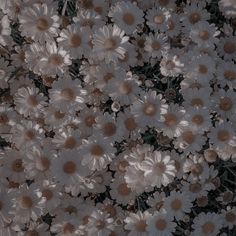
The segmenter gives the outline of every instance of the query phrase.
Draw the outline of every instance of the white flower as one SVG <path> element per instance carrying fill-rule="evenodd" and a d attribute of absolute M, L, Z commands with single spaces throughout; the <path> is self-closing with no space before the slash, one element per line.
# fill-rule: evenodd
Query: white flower
<path fill-rule="evenodd" d="M 107 165 L 111 162 L 115 155 L 115 149 L 110 142 L 109 139 L 105 139 L 100 135 L 93 135 L 93 136 L 89 138 L 86 140 L 82 140 L 82 144 L 80 149 L 79 147 L 79 153 L 81 154 L 82 158 L 82 164 L 83 166 L 87 166 L 90 170 L 100 170 L 105 169 Z"/>
<path fill-rule="evenodd" d="M 125 50 L 125 45 L 126 45 L 129 38 L 130 37 L 124 36 L 124 31 L 123 31 L 115 25 L 114 26 L 110 25 L 106 26 L 104 26 L 100 28 L 94 33 L 92 43 L 94 44 L 93 49 L 93 51 L 100 61 L 104 59 L 106 63 L 115 62 L 119 61 L 117 60 L 119 59 L 123 59 L 125 56 L 126 48 Z"/>
<path fill-rule="evenodd" d="M 184 192 L 182 193 L 174 191 L 171 191 L 169 196 L 168 197 L 164 199 L 164 203 L 163 207 L 168 213 L 169 214 L 173 216 L 178 220 L 183 220 L 185 213 L 190 213 L 192 205 L 191 200 L 188 195 Z"/>
<path fill-rule="evenodd" d="M 150 219 L 151 215 L 148 211 L 143 212 L 139 211 L 136 213 L 129 213 L 129 216 L 126 217 L 124 221 L 126 223 L 124 228 L 127 230 L 129 230 L 128 236 L 138 236 L 136 235 L 143 236 L 147 236 L 149 235 L 147 229 L 147 221 Z"/>
<path fill-rule="evenodd" d="M 195 236 L 199 235 L 206 236 L 214 236 L 218 234 L 220 229 L 222 228 L 223 220 L 221 216 L 215 213 L 209 213 L 211 212 L 206 213 L 206 214 L 202 212 L 198 216 L 194 218 L 193 225 L 194 226 L 192 226 L 194 230 L 191 234 L 191 236 Z"/>
<path fill-rule="evenodd" d="M 68 25 L 66 29 L 63 29 L 60 33 L 60 37 L 57 38 L 57 42 L 59 42 L 59 46 L 63 47 L 67 52 L 68 50 L 71 57 L 71 58 L 76 59 L 81 59 L 84 54 L 88 55 L 88 51 L 90 50 L 89 43 L 91 35 L 91 33 L 90 28 L 86 27 L 80 27 L 80 26 L 77 22 L 76 24 Z"/>
<path fill-rule="evenodd" d="M 51 6 L 46 5 L 48 4 L 34 4 L 33 6 L 27 7 L 24 8 L 21 13 L 18 17 L 20 22 L 20 28 L 22 35 L 28 37 L 32 37 L 33 40 L 38 42 L 43 43 L 46 41 L 52 41 L 53 37 L 57 36 L 58 32 L 59 24 L 59 15 L 58 17 L 56 10 Z"/>
<path fill-rule="evenodd" d="M 174 231 L 175 231 L 176 223 L 173 222 L 173 216 L 170 215 L 170 214 L 163 210 L 164 211 L 158 212 L 156 211 L 153 216 L 150 217 L 148 221 L 148 223 L 147 230 L 149 234 L 147 235 L 152 236 L 171 236 Z"/>
<path fill-rule="evenodd" d="M 171 160 L 171 156 L 167 153 L 164 152 L 154 151 L 151 156 L 146 156 L 142 163 L 140 165 L 140 169 L 144 171 L 144 175 L 149 182 L 153 187 L 156 186 L 159 188 L 163 185 L 163 186 L 167 186 L 168 184 L 172 182 L 175 176 L 176 170 L 174 163 L 174 160 Z"/>
<path fill-rule="evenodd" d="M 122 2 L 119 2 L 114 6 L 113 7 L 109 13 L 108 16 L 112 18 L 112 20 L 120 29 L 124 30 L 126 34 L 130 35 L 130 34 L 134 33 L 137 28 L 137 25 L 142 24 L 144 20 L 143 17 L 143 11 L 138 7 L 134 4 L 130 2 L 120 1 Z"/>

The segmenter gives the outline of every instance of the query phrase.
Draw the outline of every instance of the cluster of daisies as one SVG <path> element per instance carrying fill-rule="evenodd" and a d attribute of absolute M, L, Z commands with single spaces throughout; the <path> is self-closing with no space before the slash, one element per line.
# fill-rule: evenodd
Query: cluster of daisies
<path fill-rule="evenodd" d="M 169 236 L 173 235 L 200 236 L 235 235 L 236 225 L 236 197 L 234 191 L 236 187 L 236 92 L 236 20 L 236 0 L 194 0 L 188 1 L 158 0 L 0 0 L 0 99 L 0 134 L 1 138 L 0 165 L 0 236 L 47 236 L 51 235 L 70 236 L 86 235 L 91 236 Z"/>

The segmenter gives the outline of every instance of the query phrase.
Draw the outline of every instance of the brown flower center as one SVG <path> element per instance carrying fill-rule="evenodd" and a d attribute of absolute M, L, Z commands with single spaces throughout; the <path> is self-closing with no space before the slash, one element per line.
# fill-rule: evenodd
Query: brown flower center
<path fill-rule="evenodd" d="M 186 131 L 182 133 L 182 135 L 183 141 L 184 141 L 189 144 L 192 144 L 194 142 L 195 138 L 195 135 L 191 132 L 193 131 L 188 130 L 190 131 Z"/>
<path fill-rule="evenodd" d="M 94 126 L 92 125 L 96 123 L 95 118 L 96 117 L 92 115 L 88 115 L 90 116 L 85 117 L 84 121 L 86 125 L 86 126 L 90 127 Z"/>
<path fill-rule="evenodd" d="M 233 223 L 236 219 L 236 215 L 232 212 L 227 212 L 225 216 L 226 221 L 229 222 Z"/>
<path fill-rule="evenodd" d="M 93 1 L 91 0 L 82 0 L 82 7 L 87 10 L 91 10 L 94 6 Z"/>
<path fill-rule="evenodd" d="M 233 108 L 233 103 L 231 99 L 229 97 L 225 97 L 220 99 L 220 103 L 219 105 L 220 109 L 224 111 L 228 111 L 231 110 L 232 106 Z"/>
<path fill-rule="evenodd" d="M 97 220 L 96 223 L 96 227 L 99 231 L 100 230 L 104 229 L 106 225 L 104 221 L 100 220 Z"/>
<path fill-rule="evenodd" d="M 115 40 L 116 39 L 110 38 L 109 38 L 105 40 L 104 45 L 107 50 L 115 50 L 117 48 L 117 44 Z"/>
<path fill-rule="evenodd" d="M 190 14 L 189 18 L 189 22 L 192 24 L 195 24 L 200 21 L 201 17 L 201 15 L 197 12 L 193 12 L 195 13 Z"/>
<path fill-rule="evenodd" d="M 191 101 L 191 105 L 194 106 L 198 106 L 202 107 L 204 104 L 204 103 L 201 98 L 193 98 Z"/>
<path fill-rule="evenodd" d="M 192 117 L 192 122 L 197 125 L 201 125 L 202 124 L 204 120 L 202 116 L 203 115 L 197 115 L 199 114 L 195 115 Z"/>
<path fill-rule="evenodd" d="M 154 106 L 156 105 L 148 102 L 146 102 L 143 107 L 143 111 L 145 115 L 150 116 L 154 116 L 156 114 L 157 110 L 156 106 Z"/>
<path fill-rule="evenodd" d="M 9 120 L 7 115 L 2 113 L 1 115 L 0 113 L 0 124 L 4 124 L 8 123 Z"/>
<path fill-rule="evenodd" d="M 54 114 L 53 114 L 55 118 L 59 120 L 60 119 L 62 119 L 65 115 L 65 113 L 63 113 L 58 110 L 59 111 L 55 111 Z"/>
<path fill-rule="evenodd" d="M 167 225 L 167 223 L 165 219 L 158 219 L 155 224 L 155 225 L 157 229 L 157 230 L 162 231 L 166 229 Z"/>
<path fill-rule="evenodd" d="M 67 149 L 71 149 L 75 148 L 77 143 L 75 138 L 73 137 L 70 137 L 66 138 L 64 145 L 65 148 Z"/>
<path fill-rule="evenodd" d="M 74 174 L 76 171 L 77 167 L 75 163 L 71 161 L 67 161 L 63 166 L 63 171 L 67 174 Z"/>
<path fill-rule="evenodd" d="M 104 154 L 104 150 L 103 149 L 100 145 L 96 144 L 94 144 L 91 148 L 91 154 L 99 158 L 100 157 Z"/>
<path fill-rule="evenodd" d="M 107 82 L 113 78 L 114 78 L 114 75 L 112 73 L 108 72 L 103 76 L 104 81 Z"/>
<path fill-rule="evenodd" d="M 29 140 L 27 141 L 32 140 L 35 138 L 35 134 L 34 133 L 32 130 L 28 130 L 25 132 L 25 136 L 26 140 Z"/>
<path fill-rule="evenodd" d="M 75 95 L 73 90 L 70 88 L 65 88 L 61 90 L 61 94 L 62 98 L 66 100 L 71 101 L 75 99 Z"/>
<path fill-rule="evenodd" d="M 41 157 L 40 160 L 40 169 L 43 171 L 45 171 L 49 169 L 50 165 L 50 160 L 46 157 Z"/>
<path fill-rule="evenodd" d="M 194 176 L 198 176 L 203 172 L 203 168 L 201 164 L 197 163 L 198 164 L 193 164 L 191 167 L 191 172 Z"/>
<path fill-rule="evenodd" d="M 137 125 L 137 124 L 134 119 L 135 118 L 130 117 L 128 119 L 127 117 L 124 121 L 125 126 L 128 131 L 132 131 L 136 129 Z"/>
<path fill-rule="evenodd" d="M 42 193 L 42 197 L 44 197 L 48 200 L 52 199 L 53 197 L 53 192 L 49 189 L 43 189 Z"/>
<path fill-rule="evenodd" d="M 71 234 L 75 232 L 75 228 L 74 225 L 73 225 L 70 223 L 66 223 L 63 227 L 63 233 L 66 234 Z"/>
<path fill-rule="evenodd" d="M 199 193 L 201 190 L 202 189 L 201 184 L 197 183 L 194 183 L 189 185 L 189 190 L 193 193 Z"/>
<path fill-rule="evenodd" d="M 21 201 L 21 206 L 24 208 L 28 209 L 32 208 L 33 204 L 33 202 L 31 198 L 32 197 L 26 196 L 22 196 Z"/>
<path fill-rule="evenodd" d="M 35 107 L 38 105 L 38 102 L 35 96 L 32 95 L 28 96 L 27 101 L 27 102 L 30 106 Z"/>
<path fill-rule="evenodd" d="M 178 199 L 174 199 L 171 203 L 171 208 L 175 211 L 176 211 L 180 210 L 182 206 L 182 202 Z"/>
<path fill-rule="evenodd" d="M 164 173 L 166 170 L 166 165 L 165 164 L 160 162 L 161 163 L 156 163 L 154 167 L 156 174 L 160 175 Z"/>
<path fill-rule="evenodd" d="M 170 1 L 171 0 L 158 0 L 159 4 L 159 5 L 163 7 L 168 5 Z"/>
<path fill-rule="evenodd" d="M 203 40 L 208 40 L 210 36 L 208 31 L 202 31 L 200 32 L 199 33 L 199 37 Z"/>
<path fill-rule="evenodd" d="M 202 225 L 202 230 L 204 234 L 209 235 L 213 233 L 215 228 L 214 224 L 211 222 L 210 221 L 206 222 L 206 223 Z"/>
<path fill-rule="evenodd" d="M 158 24 L 162 24 L 164 22 L 165 18 L 165 16 L 163 15 L 156 15 L 153 20 L 154 20 L 154 23 Z"/>
<path fill-rule="evenodd" d="M 226 130 L 220 130 L 219 132 L 218 130 L 217 136 L 218 140 L 222 141 L 223 142 L 229 140 L 230 136 L 229 132 Z"/>
<path fill-rule="evenodd" d="M 177 117 L 173 114 L 169 114 L 171 113 L 167 114 L 164 115 L 165 121 L 164 120 L 165 125 L 171 127 L 169 126 L 173 126 L 177 124 Z"/>
<path fill-rule="evenodd" d="M 119 87 L 119 89 L 120 93 L 126 95 L 131 93 L 132 91 L 132 85 L 128 82 L 127 81 L 122 83 L 121 83 Z"/>
<path fill-rule="evenodd" d="M 118 192 L 120 195 L 127 196 L 131 193 L 131 189 L 128 187 L 126 183 L 123 183 L 119 185 L 118 188 Z"/>
<path fill-rule="evenodd" d="M 103 134 L 108 137 L 113 136 L 116 132 L 117 129 L 115 124 L 112 122 L 108 122 L 104 124 L 102 130 L 103 130 Z"/>
<path fill-rule="evenodd" d="M 230 80 L 228 81 L 232 81 L 236 80 L 236 72 L 234 71 L 225 71 L 224 74 L 225 79 Z"/>
<path fill-rule="evenodd" d="M 29 230 L 26 232 L 26 236 L 40 236 L 40 234 L 35 230 Z"/>
<path fill-rule="evenodd" d="M 128 25 L 133 25 L 135 21 L 134 15 L 131 13 L 128 12 L 124 14 L 123 17 L 123 21 Z"/>
<path fill-rule="evenodd" d="M 154 50 L 158 51 L 161 47 L 161 45 L 158 41 L 154 41 L 151 46 Z"/>
<path fill-rule="evenodd" d="M 74 48 L 76 48 L 80 46 L 81 44 L 81 40 L 82 42 L 80 35 L 75 34 L 73 35 L 72 36 L 70 40 L 71 46 Z"/>
<path fill-rule="evenodd" d="M 19 173 L 24 171 L 23 163 L 22 159 L 17 159 L 13 161 L 12 164 L 12 169 L 14 172 L 18 172 Z"/>
<path fill-rule="evenodd" d="M 198 68 L 199 73 L 203 74 L 207 74 L 208 70 L 208 69 L 205 65 L 201 64 L 200 65 L 199 63 Z"/>
<path fill-rule="evenodd" d="M 224 51 L 228 54 L 233 54 L 236 50 L 236 46 L 234 42 L 231 42 L 229 41 L 225 43 L 223 49 L 224 47 Z"/>
<path fill-rule="evenodd" d="M 141 220 L 137 222 L 136 225 L 136 231 L 141 232 L 146 232 L 146 229 L 147 225 L 145 220 Z"/>
<path fill-rule="evenodd" d="M 53 65 L 54 66 L 60 66 L 62 64 L 63 60 L 62 56 L 56 53 L 55 53 L 51 55 L 48 60 L 49 64 Z"/>
<path fill-rule="evenodd" d="M 129 165 L 129 163 L 125 160 L 123 160 L 119 162 L 118 166 L 118 170 L 121 172 L 126 172 L 126 170 Z"/>
<path fill-rule="evenodd" d="M 47 19 L 43 18 L 39 18 L 36 23 L 36 26 L 39 31 L 47 31 L 45 30 L 49 29 L 49 23 Z"/>

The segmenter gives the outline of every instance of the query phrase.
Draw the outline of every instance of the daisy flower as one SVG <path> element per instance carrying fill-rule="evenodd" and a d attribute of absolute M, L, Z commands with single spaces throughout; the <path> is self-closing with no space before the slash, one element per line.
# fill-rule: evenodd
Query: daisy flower
<path fill-rule="evenodd" d="M 169 214 L 173 216 L 178 220 L 183 220 L 185 213 L 190 213 L 192 205 L 191 200 L 188 195 L 187 196 L 185 192 L 182 193 L 174 191 L 171 191 L 169 196 L 164 200 L 164 204 L 163 207 L 168 213 Z"/>
<path fill-rule="evenodd" d="M 167 18 L 166 22 L 167 26 L 167 30 L 165 31 L 165 35 L 166 35 L 172 38 L 179 35 L 181 33 L 182 29 L 182 25 L 180 23 L 180 16 L 177 14 L 173 12 L 170 12 L 172 13 L 168 15 Z M 168 1 L 173 3 L 173 0 L 172 1 L 166 0 Z"/>
<path fill-rule="evenodd" d="M 209 137 L 209 143 L 213 145 L 211 146 L 218 149 L 223 149 L 227 146 L 236 146 L 236 138 L 235 133 L 233 129 L 233 124 L 229 122 L 224 122 L 220 124 L 216 124 L 216 126 L 210 128 L 210 132 L 206 135 Z"/>
<path fill-rule="evenodd" d="M 201 6 L 201 2 L 192 2 L 188 5 L 187 3 L 184 9 L 184 12 L 181 16 L 182 25 L 184 26 L 184 30 L 188 33 L 194 25 L 202 21 L 206 21 L 210 19 L 210 14 L 205 8 L 204 10 L 204 6 Z"/>
<path fill-rule="evenodd" d="M 141 90 L 136 79 L 131 75 L 127 75 L 127 77 L 123 79 L 121 78 L 115 78 L 107 82 L 107 86 L 104 89 L 114 102 L 115 101 L 119 101 L 120 105 L 127 105 L 131 104 L 136 100 L 138 96 L 141 92 Z"/>
<path fill-rule="evenodd" d="M 124 30 L 126 34 L 131 35 L 137 29 L 137 25 L 141 24 L 144 22 L 143 15 L 143 11 L 136 5 L 130 2 L 120 1 L 112 8 L 108 15 L 112 20 L 120 29 Z"/>
<path fill-rule="evenodd" d="M 203 181 L 207 180 L 209 177 L 209 166 L 208 164 L 203 157 L 204 156 L 194 155 L 189 155 L 191 156 L 187 157 L 183 165 L 183 170 L 185 173 L 190 172 L 190 173 L 187 178 L 191 181 L 194 180 L 200 179 Z"/>
<path fill-rule="evenodd" d="M 152 30 L 163 32 L 165 32 L 167 29 L 168 28 L 166 23 L 167 17 L 167 12 L 165 8 L 154 7 L 150 9 L 148 9 L 146 16 L 147 24 L 150 28 Z"/>
<path fill-rule="evenodd" d="M 39 204 L 39 199 L 36 193 L 34 192 L 29 188 L 28 188 L 26 184 L 21 186 L 18 190 L 14 190 L 9 193 L 12 203 L 13 203 L 12 210 L 10 213 L 14 215 L 14 221 L 17 222 L 22 223 L 26 223 L 30 221 L 30 219 L 34 220 L 35 221 L 41 216 L 42 212 L 42 208 Z"/>
<path fill-rule="evenodd" d="M 68 112 L 73 114 L 76 111 L 84 107 L 85 96 L 87 93 L 85 90 L 81 88 L 80 81 L 78 80 L 73 80 L 70 78 L 61 78 L 54 82 L 53 81 L 52 87 L 49 91 L 50 104 L 51 103 L 56 108 L 60 110 L 60 112 Z"/>
<path fill-rule="evenodd" d="M 190 107 L 186 112 L 186 119 L 188 123 L 194 131 L 196 131 L 199 133 L 203 133 L 206 131 L 208 131 L 212 124 L 211 123 L 211 118 L 208 110 L 200 107 L 193 108 L 195 107 Z"/>
<path fill-rule="evenodd" d="M 58 75 L 63 75 L 63 73 L 67 70 L 69 65 L 71 65 L 71 60 L 70 60 L 68 52 L 66 51 L 62 48 L 57 48 L 56 44 L 55 42 L 49 43 L 48 42 L 45 44 L 41 44 L 35 43 L 31 44 L 29 49 L 25 53 L 25 62 L 26 60 L 28 68 L 31 70 L 35 73 L 40 75 L 56 77 L 54 76 Z"/>
<path fill-rule="evenodd" d="M 18 232 L 17 236 L 21 236 L 30 235 L 28 236 L 37 235 L 50 236 L 50 232 L 48 230 L 48 224 L 44 223 L 32 222 L 30 222 L 30 224 L 27 229 L 27 230 L 22 232 Z M 14 227 L 13 227 L 14 229 L 16 228 Z"/>
<path fill-rule="evenodd" d="M 211 90 L 207 88 L 202 88 L 198 89 L 194 88 L 195 89 L 187 89 L 183 91 L 182 90 L 182 94 L 184 99 L 183 106 L 187 108 L 190 107 L 195 107 L 206 108 L 211 107 L 211 103 L 210 94 Z"/>
<path fill-rule="evenodd" d="M 200 22 L 194 25 L 191 29 L 190 33 L 190 37 L 192 40 L 194 42 L 198 44 L 198 46 L 207 48 L 212 47 L 218 43 L 218 39 L 217 37 L 220 33 L 220 31 L 217 31 L 217 29 L 214 24 L 211 24 L 211 26 L 208 22 L 204 21 L 200 21 Z"/>
<path fill-rule="evenodd" d="M 223 87 L 227 85 L 228 85 L 230 89 L 235 88 L 236 88 L 236 70 L 234 62 L 230 61 L 228 61 L 220 60 L 217 64 L 216 70 L 216 74 L 217 82 Z"/>
<path fill-rule="evenodd" d="M 62 47 L 66 50 L 69 51 L 71 58 L 76 59 L 81 59 L 85 52 L 87 55 L 87 53 L 90 49 L 89 44 L 91 33 L 91 31 L 89 27 L 82 27 L 78 24 L 80 23 L 74 23 L 76 24 L 68 25 L 66 29 L 63 29 L 60 33 L 59 37 L 57 39 L 57 43 L 58 41 L 60 47 Z"/>
<path fill-rule="evenodd" d="M 167 153 L 164 152 L 154 151 L 151 156 L 146 156 L 145 158 L 140 165 L 140 169 L 144 171 L 144 175 L 147 180 L 153 187 L 156 186 L 159 188 L 163 185 L 163 186 L 167 186 L 170 182 L 172 182 L 175 176 L 176 171 L 174 163 L 174 160 L 171 160 L 171 156 Z"/>
<path fill-rule="evenodd" d="M 105 168 L 111 162 L 115 155 L 116 150 L 112 145 L 109 140 L 99 135 L 94 135 L 86 139 L 88 140 L 84 139 L 83 138 L 81 148 L 79 148 L 79 151 L 82 157 L 82 164 L 83 166 L 87 166 L 90 170 L 101 170 Z"/>
<path fill-rule="evenodd" d="M 29 148 L 33 145 L 38 144 L 41 142 L 44 137 L 43 129 L 37 123 L 33 121 L 27 120 L 21 120 L 21 122 L 16 124 L 13 128 L 12 126 L 11 133 L 13 134 L 12 138 L 12 142 L 14 143 L 16 147 L 21 149 L 22 150 Z"/>
<path fill-rule="evenodd" d="M 191 236 L 195 236 L 199 235 L 206 236 L 212 236 L 217 235 L 222 227 L 223 221 L 222 217 L 219 215 L 215 213 L 209 213 L 211 212 L 205 213 L 201 212 L 198 216 L 194 218 L 193 222 L 193 226 L 192 226 L 194 230 L 191 234 Z"/>
<path fill-rule="evenodd" d="M 87 233 L 88 236 L 93 236 L 91 235 L 98 236 L 110 236 L 112 229 L 113 231 L 115 226 L 113 222 L 115 220 L 106 213 L 98 210 L 94 210 L 91 214 L 88 219 L 88 222 L 85 229 Z"/>
<path fill-rule="evenodd" d="M 139 211 L 136 213 L 129 213 L 129 215 L 125 218 L 124 222 L 126 223 L 124 228 L 129 231 L 128 236 L 135 236 L 137 235 L 142 236 L 146 236 L 148 235 L 147 226 L 147 221 L 150 219 L 151 215 L 148 211 L 143 212 Z"/>
<path fill-rule="evenodd" d="M 55 135 L 52 140 L 52 141 L 59 150 L 64 149 L 76 149 L 80 146 L 81 142 L 81 134 L 79 130 L 75 130 L 71 128 L 62 128 L 58 130 L 57 130 Z"/>
<path fill-rule="evenodd" d="M 46 139 L 43 147 L 37 146 L 33 146 L 31 150 L 26 154 L 27 159 L 24 160 L 24 164 L 27 178 L 32 179 L 42 180 L 43 179 L 50 179 L 52 178 L 51 167 L 51 163 L 52 159 L 56 157 L 56 154 L 49 139 Z"/>
<path fill-rule="evenodd" d="M 236 95 L 234 91 L 230 89 L 226 91 L 222 89 L 220 89 L 211 96 L 212 100 L 211 100 L 216 112 L 220 115 L 222 119 L 226 119 L 226 118 L 230 119 L 234 116 L 236 109 Z"/>
<path fill-rule="evenodd" d="M 138 194 L 141 194 L 142 192 L 152 190 L 152 187 L 149 186 L 149 182 L 146 180 L 145 171 L 141 170 L 141 169 L 134 165 L 130 166 L 128 166 L 125 172 L 125 173 L 124 177 L 128 187 L 132 189 L 131 190 Z"/>
<path fill-rule="evenodd" d="M 110 194 L 113 200 L 114 199 L 117 203 L 125 205 L 131 202 L 134 202 L 135 194 L 127 184 L 124 178 L 124 175 L 118 175 L 120 176 L 116 177 L 110 185 L 111 191 L 110 189 Z"/>
<path fill-rule="evenodd" d="M 29 86 L 31 87 L 27 87 L 19 88 L 14 96 L 14 102 L 16 106 L 15 108 L 20 114 L 26 116 L 24 117 L 33 116 L 39 116 L 40 113 L 43 113 L 44 109 L 44 108 L 46 105 L 46 99 L 43 95 L 42 93 L 39 93 L 39 89 L 34 86 Z"/>
<path fill-rule="evenodd" d="M 160 94 L 157 95 L 155 91 L 150 91 L 152 92 L 145 93 L 142 97 L 142 99 L 140 99 L 134 102 L 131 107 L 131 112 L 134 116 L 138 124 L 143 127 L 148 126 L 152 127 L 153 126 L 157 126 L 160 121 L 162 116 L 166 113 L 168 106 L 162 98 L 162 95 Z"/>
<path fill-rule="evenodd" d="M 155 235 L 164 236 L 168 236 L 172 235 L 173 232 L 175 232 L 176 223 L 173 222 L 173 220 L 172 216 L 165 211 L 163 210 L 164 211 L 156 212 L 155 212 L 149 219 L 147 223 L 147 230 L 149 234 L 147 235 L 152 236 L 157 236 Z"/>
<path fill-rule="evenodd" d="M 186 128 L 185 128 L 179 137 L 175 140 L 174 141 L 175 148 L 178 148 L 179 150 L 184 152 L 185 154 L 194 153 L 201 150 L 202 147 L 205 143 L 207 139 L 206 137 L 201 134 L 198 133 L 198 131 L 194 131 L 192 128 L 188 127 Z"/>
<path fill-rule="evenodd" d="M 167 37 L 161 34 L 155 33 L 154 36 L 151 32 L 146 39 L 144 49 L 148 54 L 151 58 L 153 58 L 160 59 L 165 52 L 168 51 L 169 47 L 170 46 L 166 43 L 167 41 Z"/>
<path fill-rule="evenodd" d="M 61 150 L 59 153 L 57 158 L 52 159 L 51 167 L 52 175 L 55 176 L 56 181 L 60 183 L 59 184 L 63 185 L 67 185 L 72 183 L 76 184 L 77 183 L 79 178 L 85 176 L 86 170 L 86 168 L 82 167 L 81 163 L 82 157 L 78 156 L 78 152 L 75 150 Z"/>
<path fill-rule="evenodd" d="M 164 135 L 168 136 L 169 138 L 178 137 L 182 132 L 184 127 L 188 126 L 188 123 L 186 119 L 184 119 L 185 112 L 184 108 L 179 106 L 179 105 L 171 103 L 168 107 L 167 111 L 161 118 L 161 124 L 160 122 L 161 129 Z"/>
<path fill-rule="evenodd" d="M 233 208 L 227 207 L 227 210 L 222 210 L 223 222 L 224 227 L 228 227 L 229 229 L 233 229 L 233 228 L 236 224 L 236 207 L 231 207 Z"/>
<path fill-rule="evenodd" d="M 154 213 L 158 211 L 163 210 L 164 198 L 165 200 L 166 196 L 165 192 L 156 192 L 151 196 L 153 197 L 149 196 L 147 201 L 148 205 L 152 208 L 149 208 L 149 211 L 152 213 Z"/>
<path fill-rule="evenodd" d="M 114 26 L 110 25 L 106 26 L 106 25 L 100 28 L 94 33 L 92 43 L 94 44 L 93 49 L 93 51 L 100 61 L 101 60 L 105 60 L 106 63 L 114 62 L 116 63 L 119 59 L 123 59 L 125 56 L 126 48 L 125 50 L 125 45 L 127 44 L 129 37 L 123 35 L 125 34 L 123 30 L 121 30 L 118 26 L 114 25 Z"/>
<path fill-rule="evenodd" d="M 122 81 L 126 78 L 126 73 L 124 69 L 117 66 L 113 64 L 101 64 L 96 67 L 96 76 L 93 81 L 96 88 L 101 89 L 99 90 L 109 92 L 109 87 L 107 90 L 106 88 L 108 84 L 108 82 L 115 81 L 121 82 Z"/>
<path fill-rule="evenodd" d="M 56 10 L 51 6 L 46 5 L 48 4 L 34 4 L 34 5 L 27 7 L 24 8 L 18 17 L 19 18 L 20 26 L 19 30 L 20 29 L 22 36 L 30 37 L 35 41 L 39 41 L 37 42 L 43 43 L 46 41 L 52 41 L 53 37 L 57 36 L 58 32 L 59 24 L 59 17 L 57 14 Z"/>
<path fill-rule="evenodd" d="M 96 123 L 94 127 L 94 134 L 98 133 L 98 134 L 103 136 L 105 140 L 106 139 L 109 139 L 110 142 L 118 141 L 116 142 L 122 141 L 123 137 L 122 129 L 119 129 L 119 128 L 116 123 L 115 117 L 106 112 L 100 116 L 96 117 Z"/>
<path fill-rule="evenodd" d="M 235 60 L 236 58 L 236 41 L 235 43 L 236 37 L 234 36 L 229 36 L 227 37 L 221 37 L 217 46 L 217 51 L 219 55 L 220 56 L 224 57 L 224 60 L 227 61 Z"/>

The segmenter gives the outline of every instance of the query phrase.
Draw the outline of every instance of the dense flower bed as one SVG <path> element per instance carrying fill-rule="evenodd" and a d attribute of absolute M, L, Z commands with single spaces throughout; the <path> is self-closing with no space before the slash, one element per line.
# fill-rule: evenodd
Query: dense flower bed
<path fill-rule="evenodd" d="M 0 153 L 0 236 L 45 236 L 49 235 L 74 236 L 78 235 L 101 236 L 164 236 L 173 235 L 200 236 L 235 235 L 236 227 L 235 186 L 236 182 L 236 136 L 235 132 L 236 112 L 236 35 L 236 0 L 185 0 L 129 0 L 0 0 L 0 99 L 0 142 L 2 149 Z"/>

